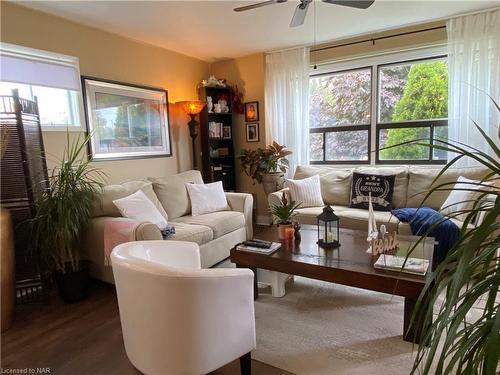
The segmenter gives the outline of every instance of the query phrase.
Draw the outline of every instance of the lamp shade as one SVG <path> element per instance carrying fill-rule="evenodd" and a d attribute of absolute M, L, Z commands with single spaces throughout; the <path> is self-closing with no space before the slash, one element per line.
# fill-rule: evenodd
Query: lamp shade
<path fill-rule="evenodd" d="M 181 101 L 175 103 L 181 106 L 186 113 L 190 115 L 194 115 L 199 114 L 206 104 L 205 102 L 199 101 Z"/>

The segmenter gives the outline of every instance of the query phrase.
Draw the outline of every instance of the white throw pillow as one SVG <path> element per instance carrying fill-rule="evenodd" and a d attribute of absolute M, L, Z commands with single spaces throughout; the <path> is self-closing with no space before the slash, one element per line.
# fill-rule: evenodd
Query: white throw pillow
<path fill-rule="evenodd" d="M 296 202 L 301 203 L 300 208 L 325 206 L 323 200 L 321 193 L 320 175 L 315 175 L 308 178 L 298 180 L 286 179 L 286 186 L 289 187 L 291 199 Z"/>
<path fill-rule="evenodd" d="M 222 181 L 205 184 L 196 184 L 186 183 L 186 187 L 191 201 L 191 212 L 192 216 L 196 216 L 213 212 L 227 210 L 228 205 L 224 191 Z"/>
<path fill-rule="evenodd" d="M 450 192 L 447 198 L 439 210 L 444 216 L 453 216 L 456 220 L 464 221 L 468 213 L 456 215 L 454 214 L 460 211 L 472 209 L 474 202 L 482 192 L 475 191 L 488 189 L 484 186 L 472 185 L 475 184 L 479 184 L 481 181 L 471 180 L 466 178 L 461 175 L 454 186 L 454 190 Z M 465 189 L 474 190 L 474 191 L 455 190 L 456 189 Z"/>
<path fill-rule="evenodd" d="M 123 217 L 129 218 L 133 220 L 150 222 L 156 225 L 161 229 L 167 228 L 167 221 L 154 204 L 146 195 L 142 190 L 138 190 L 138 191 L 126 197 L 119 199 L 113 201 Z"/>

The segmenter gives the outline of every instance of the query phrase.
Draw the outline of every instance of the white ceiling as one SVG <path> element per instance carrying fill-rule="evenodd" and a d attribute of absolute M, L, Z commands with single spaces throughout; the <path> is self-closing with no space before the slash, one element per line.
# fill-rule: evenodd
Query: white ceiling
<path fill-rule="evenodd" d="M 311 3 L 304 26 L 293 29 L 288 26 L 298 1 L 291 0 L 286 3 L 276 4 L 240 13 L 233 12 L 234 7 L 249 4 L 253 1 L 206 1 L 19 1 L 20 4 L 81 23 L 208 61 L 232 58 L 253 53 L 313 43 L 313 7 Z M 317 26 L 317 42 L 323 42 L 418 23 L 441 19 L 454 15 L 499 6 L 500 1 L 417 1 L 399 1 L 377 0 L 368 10 L 362 10 L 316 2 Z"/>

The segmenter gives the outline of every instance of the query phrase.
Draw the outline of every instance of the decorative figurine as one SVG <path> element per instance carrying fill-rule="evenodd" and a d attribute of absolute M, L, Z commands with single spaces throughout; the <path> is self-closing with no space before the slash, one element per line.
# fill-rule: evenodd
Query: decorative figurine
<path fill-rule="evenodd" d="M 213 113 L 213 101 L 211 96 L 207 96 L 207 108 L 209 113 Z"/>

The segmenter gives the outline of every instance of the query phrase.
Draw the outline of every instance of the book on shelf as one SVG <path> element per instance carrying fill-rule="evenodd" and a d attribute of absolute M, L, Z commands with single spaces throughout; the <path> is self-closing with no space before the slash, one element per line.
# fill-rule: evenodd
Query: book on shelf
<path fill-rule="evenodd" d="M 211 121 L 210 123 L 209 121 L 209 137 L 212 138 L 223 138 L 223 124 L 224 123 Z"/>
<path fill-rule="evenodd" d="M 268 255 L 271 254 L 281 248 L 281 243 L 273 242 L 270 243 L 272 244 L 268 247 L 261 247 L 246 245 L 245 246 L 245 243 L 238 244 L 236 248 L 237 250 L 254 252 Z"/>
<path fill-rule="evenodd" d="M 429 260 L 425 259 L 416 258 L 392 255 L 386 254 L 382 254 L 377 260 L 374 265 L 375 268 L 399 272 L 401 272 L 418 275 L 425 275 L 430 264 Z"/>

